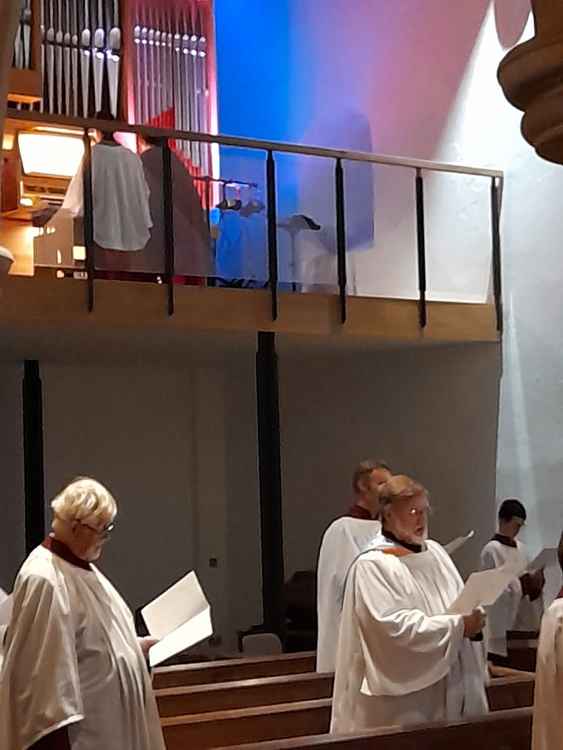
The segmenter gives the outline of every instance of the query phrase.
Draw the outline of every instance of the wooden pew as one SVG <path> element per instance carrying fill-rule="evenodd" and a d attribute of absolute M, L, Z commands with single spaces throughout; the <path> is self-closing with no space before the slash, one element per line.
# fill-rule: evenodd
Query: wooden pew
<path fill-rule="evenodd" d="M 333 688 L 334 676 L 330 674 L 311 673 L 286 675 L 250 680 L 243 680 L 206 685 L 160 689 L 155 691 L 160 717 L 170 717 L 189 714 L 220 711 L 320 699 L 331 697 Z"/>
<path fill-rule="evenodd" d="M 409 727 L 404 729 L 396 727 L 379 729 L 355 735 L 337 736 L 333 735 L 305 736 L 292 739 L 280 740 L 240 745 L 223 745 L 231 750 L 453 750 L 476 750 L 530 750 L 531 742 L 532 708 L 520 708 L 495 712 L 471 721 L 443 722 Z"/>
<path fill-rule="evenodd" d="M 327 698 L 332 696 L 333 675 L 327 674 L 308 673 L 250 680 L 244 680 L 208 685 L 160 689 L 155 692 L 161 718 L 247 708 Z M 493 678 L 487 689 L 491 710 L 498 710 L 529 706 L 533 705 L 534 681 L 534 674 L 505 669 L 503 678 Z"/>
<path fill-rule="evenodd" d="M 203 750 L 224 745 L 256 742 L 315 734 L 328 733 L 330 725 L 331 698 L 267 705 L 183 715 L 169 716 L 161 720 L 168 750 Z M 533 675 L 515 676 L 495 679 L 488 689 L 492 711 L 497 714 L 499 708 L 514 710 L 518 708 L 531 706 L 533 701 Z M 229 686 L 223 685 L 220 690 L 227 689 L 227 696 Z"/>
<path fill-rule="evenodd" d="M 275 676 L 313 672 L 315 668 L 316 652 L 301 652 L 292 654 L 285 654 L 267 657 L 259 657 L 205 662 L 193 664 L 168 666 L 155 669 L 153 676 L 154 689 L 206 684 L 239 680 L 254 679 Z"/>
<path fill-rule="evenodd" d="M 492 679 L 487 688 L 487 694 L 491 711 L 496 711 L 533 706 L 534 698 L 534 686 L 535 674 L 528 672 L 515 673 L 502 677 Z"/>
<path fill-rule="evenodd" d="M 257 707 L 166 718 L 161 721 L 167 750 L 205 750 L 227 745 L 272 740 L 280 740 L 289 737 L 326 733 L 329 727 L 332 702 L 330 698 L 318 700 Z"/>

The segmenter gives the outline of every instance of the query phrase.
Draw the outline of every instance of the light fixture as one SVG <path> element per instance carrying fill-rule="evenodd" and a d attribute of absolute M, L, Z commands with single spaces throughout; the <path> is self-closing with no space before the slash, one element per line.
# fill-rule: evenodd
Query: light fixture
<path fill-rule="evenodd" d="M 13 149 L 14 145 L 15 138 L 14 134 L 10 133 L 4 133 L 2 143 L 2 150 L 9 151 Z"/>
<path fill-rule="evenodd" d="M 20 132 L 17 137 L 23 172 L 28 175 L 45 175 L 57 177 L 73 177 L 77 172 L 84 153 L 84 145 L 81 137 L 50 133 L 28 132 Z"/>
<path fill-rule="evenodd" d="M 32 198 L 28 197 L 22 197 L 19 202 L 22 207 L 32 207 L 34 202 Z"/>

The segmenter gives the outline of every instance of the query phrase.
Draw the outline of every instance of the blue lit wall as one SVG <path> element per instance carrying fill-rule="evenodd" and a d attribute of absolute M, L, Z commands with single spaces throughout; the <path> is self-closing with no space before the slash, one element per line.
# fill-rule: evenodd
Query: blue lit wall
<path fill-rule="evenodd" d="M 290 116 L 290 80 L 291 48 L 289 16 L 289 0 L 215 0 L 217 64 L 217 81 L 219 104 L 219 129 L 221 133 L 239 136 L 283 140 L 287 139 Z"/>

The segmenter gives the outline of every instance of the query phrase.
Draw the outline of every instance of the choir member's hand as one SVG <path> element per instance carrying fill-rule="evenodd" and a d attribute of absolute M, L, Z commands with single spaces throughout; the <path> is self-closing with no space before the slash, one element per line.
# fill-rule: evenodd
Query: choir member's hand
<path fill-rule="evenodd" d="M 145 658 L 148 658 L 148 652 L 152 646 L 158 643 L 159 639 L 151 637 L 142 637 L 138 638 L 139 644 Z"/>
<path fill-rule="evenodd" d="M 468 638 L 472 638 L 481 633 L 485 625 L 486 619 L 485 613 L 480 609 L 476 609 L 469 615 L 464 616 L 464 637 Z"/>

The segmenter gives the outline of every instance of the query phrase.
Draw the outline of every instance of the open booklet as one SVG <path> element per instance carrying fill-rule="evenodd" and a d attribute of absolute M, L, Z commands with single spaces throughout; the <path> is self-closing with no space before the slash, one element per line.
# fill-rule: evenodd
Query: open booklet
<path fill-rule="evenodd" d="M 467 615 L 479 607 L 485 607 L 493 605 L 509 584 L 523 572 L 522 568 L 517 568 L 513 566 L 506 565 L 501 567 L 474 573 L 469 576 L 461 593 L 448 610 L 448 614 L 456 614 Z"/>
<path fill-rule="evenodd" d="M 444 545 L 444 549 L 447 551 L 450 556 L 460 549 L 463 545 L 473 537 L 475 533 L 473 529 L 469 533 L 464 536 L 457 537 L 448 543 Z"/>
<path fill-rule="evenodd" d="M 0 627 L 9 625 L 12 613 L 13 607 L 13 596 L 9 594 L 0 604 Z"/>
<path fill-rule="evenodd" d="M 200 585 L 196 574 L 192 571 L 149 604 L 142 609 L 141 613 L 151 636 L 160 640 L 149 651 L 149 664 L 155 666 L 169 658 L 213 635 L 210 606 Z"/>

